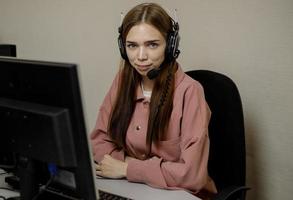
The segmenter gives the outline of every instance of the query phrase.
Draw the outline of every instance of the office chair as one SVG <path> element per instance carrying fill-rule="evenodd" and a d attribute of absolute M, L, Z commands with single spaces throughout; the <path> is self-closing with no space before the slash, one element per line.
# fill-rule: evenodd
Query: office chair
<path fill-rule="evenodd" d="M 209 126 L 210 148 L 208 167 L 209 174 L 215 182 L 219 193 L 212 200 L 244 200 L 246 192 L 249 188 L 245 186 L 246 169 L 245 146 L 245 134 L 243 113 L 241 99 L 236 85 L 230 78 L 222 74 L 216 72 L 205 70 L 192 70 L 185 73 L 202 84 L 204 91 L 206 100 L 211 110 L 212 114 Z"/>

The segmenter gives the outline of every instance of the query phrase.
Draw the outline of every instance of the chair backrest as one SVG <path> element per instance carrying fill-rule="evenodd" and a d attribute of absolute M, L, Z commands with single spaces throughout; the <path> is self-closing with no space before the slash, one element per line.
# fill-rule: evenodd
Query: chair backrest
<path fill-rule="evenodd" d="M 245 139 L 244 120 L 241 99 L 236 85 L 231 79 L 224 75 L 216 72 L 205 70 L 195 70 L 186 72 L 192 78 L 200 82 L 204 89 L 206 100 L 212 112 L 211 120 L 209 125 L 210 147 L 210 151 L 208 167 L 209 173 L 215 182 L 218 189 L 220 191 L 224 188 L 232 185 L 239 186 L 244 186 L 245 184 L 246 169 L 245 148 Z"/>

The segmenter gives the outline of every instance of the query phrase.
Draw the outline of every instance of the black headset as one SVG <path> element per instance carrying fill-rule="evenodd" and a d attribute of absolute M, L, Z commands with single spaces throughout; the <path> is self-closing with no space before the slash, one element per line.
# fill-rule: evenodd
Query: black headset
<path fill-rule="evenodd" d="M 168 37 L 166 42 L 165 59 L 166 62 L 170 62 L 177 58 L 179 56 L 180 52 L 180 50 L 178 49 L 180 37 L 179 34 L 179 24 L 172 19 L 172 30 L 169 32 Z M 119 34 L 118 39 L 118 44 L 121 56 L 124 60 L 128 60 L 125 44 L 124 44 L 122 36 L 123 29 L 122 24 L 118 29 Z"/>
<path fill-rule="evenodd" d="M 172 30 L 169 34 L 168 36 L 166 48 L 165 53 L 165 59 L 167 62 L 171 62 L 172 61 L 178 57 L 180 53 L 180 50 L 178 49 L 179 45 L 180 38 L 179 33 L 179 26 L 178 22 L 176 22 L 172 20 Z"/>

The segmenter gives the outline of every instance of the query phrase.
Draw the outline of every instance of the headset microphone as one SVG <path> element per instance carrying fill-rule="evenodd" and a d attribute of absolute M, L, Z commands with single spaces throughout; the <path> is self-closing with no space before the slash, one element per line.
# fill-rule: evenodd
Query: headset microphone
<path fill-rule="evenodd" d="M 152 69 L 147 73 L 147 77 L 151 80 L 157 77 L 162 69 L 161 66 L 158 68 Z"/>

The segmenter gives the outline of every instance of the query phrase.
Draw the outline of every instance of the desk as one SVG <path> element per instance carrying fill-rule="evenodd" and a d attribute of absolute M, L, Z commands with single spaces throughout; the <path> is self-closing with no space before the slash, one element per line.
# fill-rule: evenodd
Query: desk
<path fill-rule="evenodd" d="M 97 189 L 107 192 L 122 196 L 136 200 L 200 200 L 200 199 L 189 193 L 185 191 L 181 190 L 169 190 L 157 189 L 149 186 L 145 184 L 135 183 L 131 183 L 124 179 L 114 179 L 96 178 L 96 185 Z M 10 197 L 19 196 L 18 192 L 11 191 L 3 189 L 0 189 L 0 196 Z M 6 175 L 0 175 L 0 187 L 10 187 L 4 180 Z M 4 172 L 0 168 L 0 173 Z"/>
<path fill-rule="evenodd" d="M 185 191 L 181 190 L 169 190 L 157 189 L 149 186 L 145 184 L 135 183 L 128 182 L 127 180 L 123 179 L 112 179 L 96 178 L 96 185 L 98 189 L 125 197 L 137 200 L 200 200 L 200 198 L 198 198 L 191 194 Z"/>

